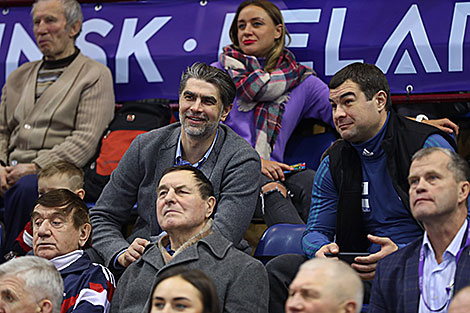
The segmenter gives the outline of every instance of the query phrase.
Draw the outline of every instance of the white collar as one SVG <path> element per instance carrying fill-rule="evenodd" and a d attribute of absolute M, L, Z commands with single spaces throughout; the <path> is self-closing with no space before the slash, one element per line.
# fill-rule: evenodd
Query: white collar
<path fill-rule="evenodd" d="M 60 271 L 67 267 L 78 259 L 83 255 L 84 251 L 82 250 L 76 250 L 67 254 L 60 256 L 54 258 L 50 260 L 54 265 L 58 271 Z"/>

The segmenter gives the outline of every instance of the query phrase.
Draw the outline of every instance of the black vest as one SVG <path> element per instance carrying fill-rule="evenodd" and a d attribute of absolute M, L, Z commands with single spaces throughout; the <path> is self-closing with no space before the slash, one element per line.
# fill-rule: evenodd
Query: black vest
<path fill-rule="evenodd" d="M 342 252 L 366 252 L 370 244 L 367 239 L 367 235 L 362 216 L 362 186 L 363 178 L 360 158 L 354 147 L 347 141 L 340 139 L 327 151 L 330 159 L 330 172 L 338 194 L 338 202 L 336 222 L 336 241 Z M 381 144 L 386 156 L 387 170 L 397 193 L 405 207 L 410 210 L 408 193 L 409 185 L 407 180 L 411 158 L 416 151 L 422 148 L 427 138 L 433 134 L 438 134 L 445 138 L 453 147 L 457 151 L 455 140 L 451 136 L 436 128 L 422 123 L 416 122 L 390 111 L 386 132 Z"/>

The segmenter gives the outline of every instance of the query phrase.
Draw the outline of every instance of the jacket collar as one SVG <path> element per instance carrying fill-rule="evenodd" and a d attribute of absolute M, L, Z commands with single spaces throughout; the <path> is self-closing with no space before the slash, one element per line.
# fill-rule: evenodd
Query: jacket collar
<path fill-rule="evenodd" d="M 82 250 L 76 250 L 72 252 L 62 256 L 57 257 L 51 260 L 51 261 L 59 272 L 62 274 L 60 275 L 69 274 L 75 272 L 82 272 L 88 268 L 91 261 L 86 253 Z"/>
<path fill-rule="evenodd" d="M 218 259 L 222 259 L 227 255 L 228 251 L 234 244 L 225 238 L 220 232 L 213 228 L 213 233 L 201 239 L 196 243 L 185 249 L 171 260 L 167 265 L 174 265 L 190 261 L 199 260 L 199 246 L 203 246 L 210 251 L 213 256 Z M 152 243 L 147 246 L 141 260 L 152 266 L 158 271 L 163 267 L 166 266 L 157 243 Z"/>

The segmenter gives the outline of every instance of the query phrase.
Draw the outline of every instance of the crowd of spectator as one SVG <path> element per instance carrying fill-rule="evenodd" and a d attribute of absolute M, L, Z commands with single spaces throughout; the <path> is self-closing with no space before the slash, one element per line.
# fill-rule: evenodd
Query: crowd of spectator
<path fill-rule="evenodd" d="M 0 187 L 7 236 L 0 246 L 0 312 L 189 312 L 196 313 L 235 312 L 418 312 L 466 312 L 470 287 L 470 229 L 468 203 L 470 170 L 466 161 L 457 152 L 455 136 L 459 128 L 447 119 L 421 123 L 397 114 L 392 107 L 389 84 L 383 72 L 373 64 L 353 63 L 338 71 L 326 86 L 310 68 L 297 63 L 292 52 L 285 48 L 289 35 L 279 8 L 267 0 L 243 1 L 237 9 L 230 31 L 231 42 L 212 66 L 197 62 L 188 66 L 182 74 L 179 89 L 179 121 L 145 133 L 134 139 L 92 209 L 85 202 L 83 167 L 95 153 L 102 134 L 113 117 L 114 97 L 111 73 L 105 66 L 84 56 L 74 44 L 84 20 L 77 0 L 36 0 L 31 11 L 35 37 L 44 59 L 24 64 L 10 75 L 3 87 L 0 108 Z M 299 120 L 312 116 L 335 128 L 340 138 L 324 154 L 318 169 L 285 175 L 295 169 L 284 163 L 285 146 Z M 252 218 L 259 213 L 268 226 L 280 223 L 307 224 L 302 239 L 303 254 L 281 254 L 265 264 L 250 255 L 250 248 L 243 238 Z M 136 219 L 131 232 L 125 230 L 134 214 Z"/>

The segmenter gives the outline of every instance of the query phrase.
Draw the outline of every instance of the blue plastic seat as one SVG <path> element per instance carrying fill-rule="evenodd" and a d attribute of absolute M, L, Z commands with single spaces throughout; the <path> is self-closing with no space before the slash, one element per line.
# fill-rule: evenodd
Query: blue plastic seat
<path fill-rule="evenodd" d="M 302 236 L 307 226 L 303 224 L 275 224 L 267 229 L 263 234 L 253 255 L 264 263 L 279 255 L 292 253 L 297 254 L 303 254 L 301 243 Z"/>

